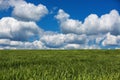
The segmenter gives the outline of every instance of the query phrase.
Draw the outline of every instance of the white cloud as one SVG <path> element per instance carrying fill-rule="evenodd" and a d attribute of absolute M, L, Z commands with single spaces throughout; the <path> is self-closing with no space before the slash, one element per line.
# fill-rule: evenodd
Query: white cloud
<path fill-rule="evenodd" d="M 89 45 L 91 46 L 87 45 L 82 46 L 81 50 L 82 49 L 101 49 L 99 45 L 93 44 L 95 45 Z"/>
<path fill-rule="evenodd" d="M 84 29 L 83 31 L 82 27 L 80 29 L 81 24 L 82 25 L 81 22 L 77 21 L 79 20 L 68 19 L 65 21 L 63 21 L 61 25 L 60 24 L 62 32 L 65 33 L 72 33 L 79 34 L 83 33 Z"/>
<path fill-rule="evenodd" d="M 0 45 L 5 46 L 5 45 L 9 45 L 10 40 L 8 39 L 0 39 Z"/>
<path fill-rule="evenodd" d="M 42 36 L 40 40 L 44 43 L 45 43 L 45 45 L 49 47 L 54 48 L 60 47 L 64 45 L 64 35 L 62 34 L 54 34 L 52 35 L 46 35 Z"/>
<path fill-rule="evenodd" d="M 120 18 L 119 14 L 116 10 L 112 10 L 112 12 L 111 10 L 109 14 L 106 14 L 101 16 L 99 22 L 100 20 L 99 24 L 100 28 L 99 26 L 99 32 L 106 33 L 110 32 L 111 34 L 116 35 L 120 35 Z"/>
<path fill-rule="evenodd" d="M 23 41 L 23 40 L 27 40 L 33 37 L 40 35 L 41 32 L 42 34 L 42 29 L 39 28 L 36 24 L 36 23 L 31 21 L 27 22 L 19 21 L 13 18 L 9 17 L 5 17 L 1 19 L 0 20 L 0 39 L 9 39 Z"/>
<path fill-rule="evenodd" d="M 119 14 L 116 10 L 112 10 L 109 14 L 101 15 L 103 16 L 99 17 L 95 14 L 91 14 L 87 17 L 83 23 L 81 21 L 68 18 L 70 17 L 70 15 L 66 13 L 62 10 L 61 9 L 57 12 L 59 13 L 55 16 L 57 20 L 58 19 L 60 22 L 60 26 L 63 33 L 68 33 L 83 34 L 92 35 L 105 34 L 109 32 L 114 35 L 120 35 L 120 18 Z"/>
<path fill-rule="evenodd" d="M 80 30 L 80 27 L 82 24 L 83 23 L 77 20 L 69 19 L 70 15 L 66 13 L 61 9 L 57 12 L 59 13 L 54 17 L 59 20 L 61 28 L 61 31 L 64 33 L 78 33 L 76 34 L 83 33 L 81 31 L 83 30 Z M 82 28 L 81 27 L 81 29 L 82 29 Z"/>
<path fill-rule="evenodd" d="M 68 44 L 64 46 L 64 49 L 80 49 L 82 47 L 78 44 Z"/>
<path fill-rule="evenodd" d="M 95 38 L 96 45 L 97 43 L 98 45 L 101 44 L 102 40 L 104 40 L 105 36 L 104 35 L 100 36 L 97 35 Z"/>
<path fill-rule="evenodd" d="M 24 0 L 0 0 L 0 9 L 2 10 L 10 8 L 8 7 L 13 7 L 12 15 L 16 18 L 20 20 L 29 21 L 37 21 L 41 19 L 41 18 L 47 14 L 48 14 L 48 10 L 47 7 L 41 4 L 35 5 L 31 3 L 28 3 Z"/>
<path fill-rule="evenodd" d="M 53 34 L 47 34 L 46 36 L 46 34 L 42 36 L 40 40 L 44 43 L 46 43 L 44 44 L 48 47 L 55 48 L 59 48 L 65 46 L 63 45 L 72 44 L 85 44 L 86 42 L 86 35 L 82 35 L 70 34 L 54 33 L 55 34 L 51 33 Z"/>
<path fill-rule="evenodd" d="M 66 43 L 72 43 L 81 44 L 85 44 L 87 40 L 87 36 L 83 34 L 84 35 L 71 34 L 65 34 L 65 37 L 64 38 Z"/>
<path fill-rule="evenodd" d="M 12 13 L 14 17 L 16 17 L 18 19 L 28 21 L 32 21 L 30 20 L 35 21 L 37 21 L 42 18 L 42 17 L 48 13 L 48 9 L 46 8 L 47 7 L 41 4 L 37 5 L 37 6 L 31 3 L 28 3 L 22 0 L 17 0 L 19 1 L 15 0 L 10 0 L 10 3 L 14 8 Z"/>
<path fill-rule="evenodd" d="M 62 22 L 67 20 L 70 16 L 70 15 L 66 13 L 61 9 L 58 11 L 58 13 L 59 14 L 54 17 Z"/>
<path fill-rule="evenodd" d="M 64 46 L 64 49 L 100 49 L 100 46 L 93 44 L 95 45 L 91 45 L 81 44 L 83 45 L 79 44 L 68 44 Z"/>
<path fill-rule="evenodd" d="M 105 46 L 120 46 L 120 35 L 118 36 L 111 35 L 109 32 L 106 36 L 107 37 L 103 40 L 102 45 Z"/>
<path fill-rule="evenodd" d="M 17 41 L 13 41 L 9 39 L 0 39 L 0 49 L 46 49 L 46 48 L 42 42 L 37 40 L 36 40 L 32 42 L 27 42 Z"/>

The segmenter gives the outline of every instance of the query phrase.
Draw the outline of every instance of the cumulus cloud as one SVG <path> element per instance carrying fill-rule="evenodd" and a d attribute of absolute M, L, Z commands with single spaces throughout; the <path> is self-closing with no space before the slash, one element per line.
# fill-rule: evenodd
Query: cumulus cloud
<path fill-rule="evenodd" d="M 53 48 L 62 47 L 60 46 L 64 45 L 64 35 L 62 34 L 55 34 L 53 35 L 45 35 L 41 37 L 41 41 L 44 43 L 45 43 L 46 46 Z"/>
<path fill-rule="evenodd" d="M 54 16 L 57 17 L 55 18 L 61 21 L 62 22 L 67 20 L 70 16 L 70 15 L 66 13 L 61 9 L 58 11 L 58 15 Z"/>
<path fill-rule="evenodd" d="M 43 35 L 40 40 L 44 43 L 45 43 L 45 44 L 47 47 L 58 48 L 65 46 L 67 44 L 85 44 L 87 39 L 86 40 L 86 35 L 82 35 L 70 34 L 66 34 L 58 33 L 60 34 L 56 33 L 54 34 Z"/>
<path fill-rule="evenodd" d="M 78 44 L 68 44 L 64 46 L 64 49 L 80 49 L 82 47 Z"/>
<path fill-rule="evenodd" d="M 95 45 L 89 45 L 83 44 L 85 45 L 77 44 L 68 44 L 64 46 L 64 49 L 101 49 L 100 46 L 93 44 Z"/>
<path fill-rule="evenodd" d="M 120 35 L 116 36 L 112 35 L 109 33 L 105 36 L 107 37 L 103 40 L 102 45 L 105 46 L 120 46 Z"/>
<path fill-rule="evenodd" d="M 0 39 L 0 46 L 4 46 L 8 45 L 10 40 L 8 39 Z"/>
<path fill-rule="evenodd" d="M 115 10 L 110 11 L 110 13 L 108 14 L 103 15 L 100 17 L 99 17 L 95 14 L 91 14 L 86 18 L 85 19 L 83 23 L 82 22 L 78 20 L 70 19 L 70 15 L 66 13 L 62 10 L 61 9 L 57 12 L 59 13 L 55 16 L 57 20 L 58 19 L 59 20 L 61 29 L 63 33 L 70 33 L 81 34 L 94 35 L 101 34 L 105 34 L 109 32 L 114 35 L 120 35 L 120 18 L 119 13 Z"/>
<path fill-rule="evenodd" d="M 15 18 L 22 20 L 28 21 L 32 20 L 33 21 L 37 21 L 41 19 L 42 17 L 48 13 L 48 9 L 46 8 L 47 7 L 41 4 L 35 5 L 31 3 L 28 3 L 22 0 L 17 0 L 19 1 L 15 0 L 11 0 L 10 3 L 14 8 L 13 7 L 13 12 L 12 13 Z"/>
<path fill-rule="evenodd" d="M 40 35 L 42 33 L 42 29 L 41 29 L 37 26 L 35 22 L 29 21 L 30 22 L 19 21 L 11 17 L 5 17 L 1 19 L 0 20 L 0 39 L 8 39 L 22 41 L 28 40 L 33 37 Z"/>
<path fill-rule="evenodd" d="M 14 16 L 19 19 L 22 20 L 28 20 L 26 21 L 32 20 L 37 21 L 42 18 L 42 17 L 48 13 L 48 11 L 46 7 L 47 6 L 45 6 L 41 4 L 37 5 L 37 6 L 31 3 L 28 3 L 24 2 L 24 3 L 16 5 L 15 6 L 12 13 L 13 15 Z"/>
<path fill-rule="evenodd" d="M 91 49 L 98 48 L 102 47 L 107 46 L 107 48 L 112 46 L 117 47 L 119 47 L 120 45 L 120 35 L 119 37 L 120 33 L 120 16 L 117 10 L 111 10 L 110 13 L 102 15 L 103 16 L 99 17 L 95 14 L 91 14 L 87 17 L 85 18 L 84 22 L 77 20 L 71 19 L 69 14 L 64 11 L 65 10 L 60 9 L 58 12 L 58 14 L 54 17 L 59 21 L 60 25 L 61 31 L 66 34 L 70 34 L 72 33 L 77 35 L 78 38 L 78 35 L 86 34 L 87 38 L 86 41 L 87 42 L 83 44 L 85 45 L 71 44 L 69 41 L 65 48 L 76 48 L 76 47 L 80 48 L 84 48 Z M 71 38 L 67 39 L 70 40 L 70 39 Z M 76 40 L 75 42 L 77 42 Z"/>
<path fill-rule="evenodd" d="M 100 36 L 88 36 L 84 34 L 82 34 L 80 35 L 71 33 L 67 34 L 59 33 L 48 32 L 46 33 L 42 36 L 41 35 L 40 41 L 45 45 L 47 49 L 100 49 L 100 47 L 97 43 L 96 45 L 96 42 L 95 43 L 91 43 L 91 41 L 95 41 L 96 41 L 96 38 L 97 40 L 97 42 L 100 43 L 100 41 L 104 38 L 100 38 L 104 36 L 98 35 Z M 92 44 L 89 44 L 90 43 Z"/>
<path fill-rule="evenodd" d="M 13 41 L 9 39 L 0 39 L 0 49 L 45 49 L 46 48 L 42 42 L 37 40 L 36 40 L 32 42 L 27 42 L 17 41 Z"/>
<path fill-rule="evenodd" d="M 1 10 L 8 9 L 10 7 L 14 8 L 13 9 L 12 13 L 13 17 L 14 17 L 20 20 L 29 21 L 38 21 L 39 20 L 48 13 L 48 11 L 47 7 L 41 4 L 35 5 L 31 3 L 28 3 L 24 0 L 0 0 L 0 8 Z"/>
<path fill-rule="evenodd" d="M 66 13 L 61 9 L 57 12 L 59 13 L 54 17 L 57 19 L 58 19 L 60 24 L 61 30 L 63 33 L 76 33 L 74 34 L 78 33 L 76 34 L 83 33 L 81 31 L 83 30 L 80 30 L 80 27 L 82 24 L 83 23 L 77 20 L 69 19 L 70 15 Z"/>

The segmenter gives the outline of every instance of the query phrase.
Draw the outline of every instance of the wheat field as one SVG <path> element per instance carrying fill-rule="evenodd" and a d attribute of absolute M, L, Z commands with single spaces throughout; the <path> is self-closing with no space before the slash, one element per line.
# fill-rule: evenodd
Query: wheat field
<path fill-rule="evenodd" d="M 0 80 L 120 80 L 120 50 L 1 50 L 0 53 Z"/>

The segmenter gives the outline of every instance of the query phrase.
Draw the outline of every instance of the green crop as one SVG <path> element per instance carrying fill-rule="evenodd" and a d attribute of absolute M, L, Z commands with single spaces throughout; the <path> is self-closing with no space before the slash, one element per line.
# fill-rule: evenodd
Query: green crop
<path fill-rule="evenodd" d="M 120 50 L 1 50 L 0 53 L 0 80 L 120 80 Z"/>

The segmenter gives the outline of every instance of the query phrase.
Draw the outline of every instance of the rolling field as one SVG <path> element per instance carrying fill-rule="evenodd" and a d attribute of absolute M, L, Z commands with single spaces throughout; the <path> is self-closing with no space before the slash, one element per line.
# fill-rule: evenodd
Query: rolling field
<path fill-rule="evenodd" d="M 120 50 L 1 50 L 0 53 L 0 80 L 120 80 Z"/>

